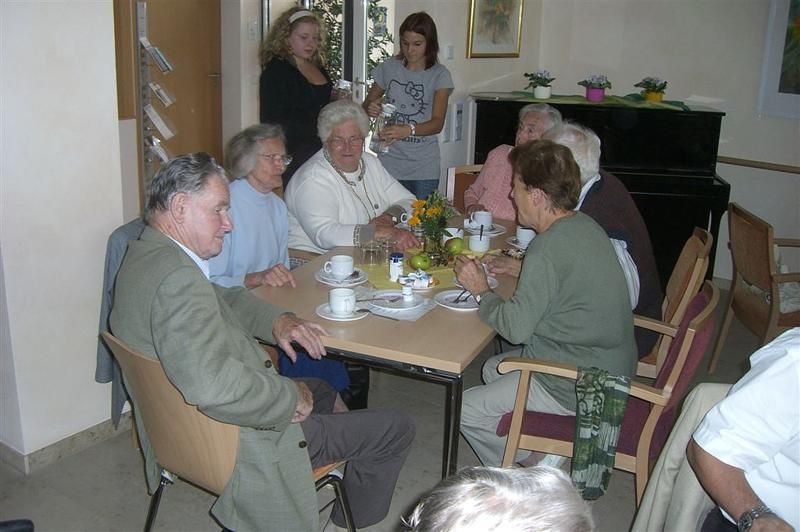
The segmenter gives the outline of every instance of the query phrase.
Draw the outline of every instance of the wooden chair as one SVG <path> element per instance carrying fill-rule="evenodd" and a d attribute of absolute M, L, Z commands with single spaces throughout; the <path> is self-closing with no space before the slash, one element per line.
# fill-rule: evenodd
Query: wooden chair
<path fill-rule="evenodd" d="M 446 186 L 446 197 L 452 204 L 455 209 L 462 213 L 465 213 L 464 200 L 464 193 L 469 186 L 472 185 L 477 178 L 481 170 L 483 165 L 466 165 L 453 167 L 449 167 L 447 171 Z"/>
<path fill-rule="evenodd" d="M 733 276 L 726 312 L 709 366 L 709 374 L 714 372 L 734 314 L 751 332 L 759 337 L 760 345 L 764 345 L 789 328 L 800 326 L 800 312 L 781 313 L 779 283 L 790 282 L 800 282 L 800 272 L 778 274 L 774 254 L 774 246 L 785 247 L 800 247 L 800 239 L 774 238 L 772 225 L 735 203 L 730 203 L 728 211 L 729 219 L 729 246 L 732 258 Z"/>
<path fill-rule="evenodd" d="M 632 381 L 628 403 L 620 432 L 615 461 L 615 468 L 635 473 L 636 485 L 636 504 L 640 502 L 647 482 L 651 463 L 655 461 L 668 436 L 675 419 L 677 408 L 686 393 L 693 376 L 703 357 L 713 334 L 713 314 L 719 299 L 718 289 L 710 282 L 706 282 L 702 291 L 693 298 L 678 327 L 650 319 L 645 326 L 672 339 L 671 346 L 653 386 Z M 532 359 L 509 357 L 498 366 L 499 372 L 521 371 L 514 411 L 503 416 L 497 428 L 498 437 L 508 435 L 502 466 L 507 468 L 512 464 L 519 448 L 571 457 L 573 453 L 573 441 L 575 430 L 575 417 L 525 411 L 531 375 L 535 372 L 573 379 L 577 379 L 577 367 Z"/>
<path fill-rule="evenodd" d="M 709 258 L 714 237 L 707 231 L 696 227 L 691 237 L 687 240 L 677 260 L 667 284 L 663 303 L 661 320 L 673 326 L 677 326 L 683 318 L 689 303 L 701 288 L 709 265 Z M 640 360 L 637 367 L 637 375 L 649 378 L 655 378 L 669 349 L 672 338 L 668 336 L 660 336 L 650 353 Z M 634 316 L 634 325 L 646 327 L 647 318 L 639 316 Z"/>
<path fill-rule="evenodd" d="M 136 352 L 108 332 L 103 332 L 102 336 L 118 361 L 135 400 L 135 416 L 141 416 L 158 463 L 163 470 L 160 485 L 152 497 L 144 531 L 152 530 L 164 487 L 172 482 L 169 473 L 173 474 L 216 495 L 223 491 L 234 469 L 237 457 L 239 442 L 239 427 L 217 421 L 200 412 L 196 407 L 185 402 L 181 394 L 168 379 L 159 361 Z M 345 462 L 339 462 L 315 469 L 313 473 L 317 489 L 330 484 L 334 488 L 335 496 L 343 508 L 348 530 L 355 530 L 348 503 L 339 476 L 331 472 Z"/>

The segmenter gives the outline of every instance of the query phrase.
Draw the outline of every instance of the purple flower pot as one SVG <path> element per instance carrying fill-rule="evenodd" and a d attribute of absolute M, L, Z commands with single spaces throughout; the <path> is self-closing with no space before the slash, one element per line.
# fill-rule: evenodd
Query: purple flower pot
<path fill-rule="evenodd" d="M 605 88 L 598 88 L 586 87 L 586 99 L 591 102 L 601 102 L 604 98 Z"/>

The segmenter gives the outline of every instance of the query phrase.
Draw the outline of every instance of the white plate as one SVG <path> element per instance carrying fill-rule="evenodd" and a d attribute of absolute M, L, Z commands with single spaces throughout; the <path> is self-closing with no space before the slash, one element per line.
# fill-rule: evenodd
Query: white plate
<path fill-rule="evenodd" d="M 508 244 L 517 249 L 525 251 L 532 241 L 533 240 L 529 241 L 527 245 L 523 245 L 518 241 L 516 237 L 509 237 L 506 241 Z"/>
<path fill-rule="evenodd" d="M 496 278 L 491 276 L 487 276 L 487 279 L 490 289 L 493 290 L 499 286 L 499 283 Z M 463 289 L 463 285 L 459 282 L 457 278 L 456 278 L 454 282 L 455 285 Z"/>
<path fill-rule="evenodd" d="M 358 274 L 355 278 L 347 278 L 340 281 L 336 279 L 328 273 L 323 270 L 320 270 L 315 273 L 315 279 L 320 282 L 327 285 L 337 287 L 343 287 L 343 288 L 355 286 L 365 282 L 368 277 L 365 271 L 358 268 L 354 268 L 354 272 Z"/>
<path fill-rule="evenodd" d="M 489 229 L 484 228 L 483 235 L 492 237 L 500 235 L 506 233 L 506 228 L 502 226 L 493 224 Z M 466 225 L 465 227 L 465 231 L 471 234 L 480 234 L 480 226 L 475 227 Z"/>
<path fill-rule="evenodd" d="M 364 318 L 369 314 L 366 312 L 359 313 L 355 312 L 348 316 L 341 316 L 333 314 L 331 311 L 329 303 L 323 303 L 316 308 L 316 314 L 322 318 L 334 321 L 356 321 Z"/>
<path fill-rule="evenodd" d="M 401 291 L 395 290 L 381 290 L 373 293 L 371 297 L 376 299 L 368 302 L 368 304 L 377 308 L 401 311 L 414 309 L 423 305 L 426 299 L 421 296 L 414 293 L 412 301 L 405 301 L 402 297 Z M 399 296 L 401 299 L 394 301 L 388 301 Z"/>
<path fill-rule="evenodd" d="M 453 310 L 464 311 L 478 310 L 478 304 L 471 295 L 464 301 L 463 299 L 457 303 L 453 301 L 461 294 L 463 290 L 453 289 L 455 290 L 448 290 L 437 293 L 434 297 L 436 303 L 442 306 Z"/>

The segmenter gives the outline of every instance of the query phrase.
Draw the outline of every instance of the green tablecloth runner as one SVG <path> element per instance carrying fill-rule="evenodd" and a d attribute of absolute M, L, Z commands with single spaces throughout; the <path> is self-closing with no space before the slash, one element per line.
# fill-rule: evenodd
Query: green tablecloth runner
<path fill-rule="evenodd" d="M 680 101 L 673 101 L 651 102 L 646 100 L 638 93 L 634 93 L 624 96 L 606 95 L 602 101 L 596 103 L 588 102 L 583 95 L 553 95 L 548 99 L 536 99 L 531 92 L 525 91 L 513 91 L 510 94 L 517 98 L 517 101 L 525 101 L 546 103 L 567 104 L 578 104 L 608 106 L 619 106 L 635 108 L 642 108 L 659 109 L 679 111 L 690 111 L 689 107 Z"/>

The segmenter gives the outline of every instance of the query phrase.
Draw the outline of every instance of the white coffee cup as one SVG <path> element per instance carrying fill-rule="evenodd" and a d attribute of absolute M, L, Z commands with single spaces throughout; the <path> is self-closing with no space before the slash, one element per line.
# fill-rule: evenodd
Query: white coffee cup
<path fill-rule="evenodd" d="M 448 240 L 455 238 L 463 238 L 464 234 L 464 230 L 460 228 L 456 227 L 446 227 L 442 236 L 442 242 L 444 243 Z"/>
<path fill-rule="evenodd" d="M 407 223 L 410 217 L 410 215 L 409 214 L 404 212 L 404 213 L 401 214 L 399 218 L 400 223 L 405 224 Z"/>
<path fill-rule="evenodd" d="M 470 225 L 477 229 L 484 225 L 484 230 L 489 230 L 492 226 L 492 213 L 488 211 L 474 211 L 470 216 Z"/>
<path fill-rule="evenodd" d="M 335 279 L 340 281 L 345 279 L 353 273 L 354 269 L 354 265 L 353 258 L 348 255 L 335 255 L 328 261 L 326 261 L 323 267 L 323 271 L 331 275 Z"/>
<path fill-rule="evenodd" d="M 527 246 L 533 239 L 536 235 L 535 231 L 529 227 L 521 226 L 516 226 L 516 237 L 517 243 L 521 246 Z"/>
<path fill-rule="evenodd" d="M 487 235 L 474 234 L 469 236 L 468 241 L 469 249 L 473 251 L 480 252 L 485 252 L 489 250 L 490 244 L 490 237 Z"/>
<path fill-rule="evenodd" d="M 329 291 L 329 303 L 331 314 L 338 316 L 349 316 L 355 311 L 356 297 L 354 290 L 349 288 L 335 288 Z"/>

